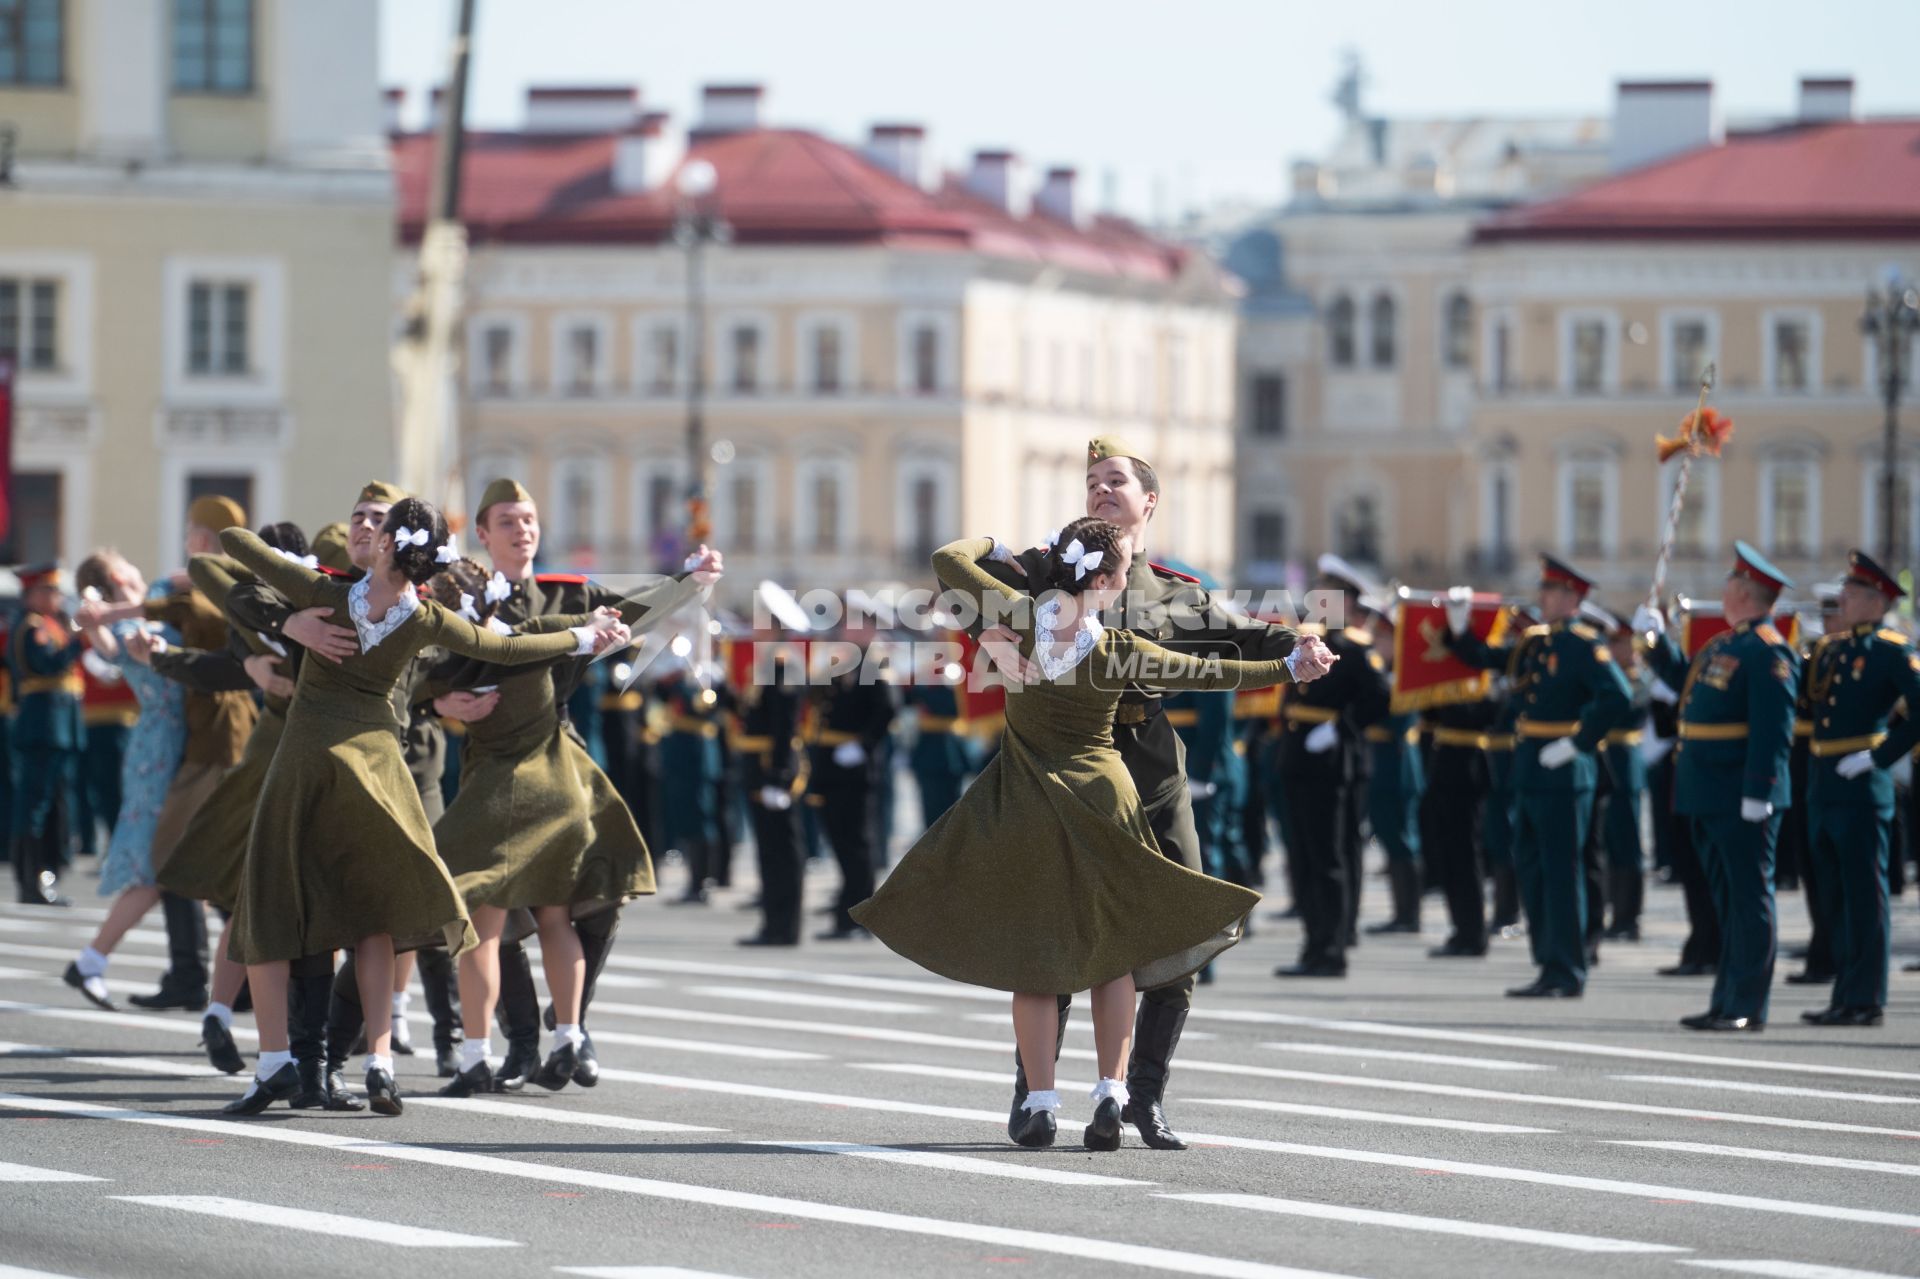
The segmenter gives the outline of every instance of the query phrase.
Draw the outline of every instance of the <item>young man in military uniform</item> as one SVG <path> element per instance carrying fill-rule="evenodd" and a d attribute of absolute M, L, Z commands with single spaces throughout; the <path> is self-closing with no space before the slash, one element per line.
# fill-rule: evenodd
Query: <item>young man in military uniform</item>
<path fill-rule="evenodd" d="M 1258 623 L 1225 606 L 1189 576 L 1149 562 L 1145 547 L 1149 525 L 1161 498 L 1158 476 L 1137 452 L 1114 438 L 1090 440 L 1087 457 L 1085 515 L 1112 522 L 1128 534 L 1133 550 L 1125 615 L 1103 619 L 1186 653 L 1213 653 L 1256 659 L 1282 658 L 1295 650 L 1297 634 L 1292 628 Z M 1162 853 L 1196 871 L 1204 871 L 1179 739 L 1163 717 L 1159 691 L 1133 686 L 1123 696 L 1114 715 L 1113 741 L 1140 795 L 1147 819 Z M 1122 1119 L 1135 1125 L 1149 1148 L 1184 1149 L 1186 1144 L 1170 1128 L 1163 1108 L 1165 1084 L 1191 1002 L 1195 980 L 1143 992 L 1128 1067 L 1129 1100 Z M 1037 679 L 1037 668 L 1019 653 L 1017 634 L 997 625 L 981 633 L 981 644 L 999 671 L 1015 684 Z M 1323 643 L 1301 642 L 1294 675 L 1301 683 L 1325 673 L 1332 661 Z M 1043 548 L 1033 548 L 1021 554 L 1017 568 L 985 560 L 981 568 L 1020 588 L 1036 570 Z M 1017 1122 L 1026 1093 L 1025 1071 L 1017 1056 L 1012 1115 Z M 1058 1043 L 1063 1040 L 1070 1002 L 1061 997 Z"/>
<path fill-rule="evenodd" d="M 1369 934 L 1421 933 L 1421 905 L 1428 881 L 1440 885 L 1439 877 L 1428 878 L 1427 851 L 1420 819 L 1426 788 L 1425 762 L 1420 745 L 1417 716 L 1409 712 L 1389 715 L 1386 719 L 1362 730 L 1371 761 L 1367 797 L 1367 819 L 1386 856 L 1393 916 L 1364 930 Z M 1384 604 L 1372 597 L 1366 601 L 1374 643 L 1371 650 L 1385 659 L 1387 680 L 1391 686 L 1394 631 Z"/>
<path fill-rule="evenodd" d="M 878 788 L 891 784 L 891 777 L 881 771 L 881 745 L 890 732 L 896 709 L 891 688 L 858 668 L 825 678 L 809 687 L 803 741 L 807 748 L 809 776 L 805 804 L 816 810 L 843 878 L 829 929 L 816 935 L 816 940 L 837 941 L 868 938 L 869 934 L 850 917 L 851 908 L 873 895 L 877 849 L 883 849 L 887 833 L 882 826 Z M 864 632 L 843 629 L 843 637 L 851 639 Z"/>
<path fill-rule="evenodd" d="M 761 886 L 761 926 L 758 932 L 739 941 L 739 945 L 782 947 L 799 945 L 802 908 L 803 864 L 800 806 L 808 782 L 807 757 L 799 735 L 803 700 L 804 660 L 797 650 L 794 654 L 776 653 L 765 682 L 750 682 L 742 692 L 742 704 L 732 744 L 742 765 L 746 799 L 753 824 Z"/>
<path fill-rule="evenodd" d="M 1808 680 L 1814 648 L 1820 637 L 1811 642 L 1800 645 L 1803 675 L 1796 705 L 1793 749 L 1789 759 L 1793 805 L 1783 819 L 1777 857 L 1797 878 L 1810 925 L 1810 934 L 1803 951 L 1789 953 L 1788 958 L 1801 958 L 1803 967 L 1785 977 L 1786 984 L 1831 986 L 1837 973 L 1830 929 L 1836 914 L 1832 895 L 1836 885 L 1821 876 L 1822 866 L 1814 860 L 1807 815 L 1811 768 L 1810 744 L 1815 728 L 1813 709 L 1808 702 Z M 1840 583 L 1816 583 L 1812 590 L 1819 603 L 1822 636 L 1848 629 L 1840 618 Z"/>
<path fill-rule="evenodd" d="M 1604 759 L 1610 789 L 1604 804 L 1603 827 L 1608 868 L 1607 895 L 1612 910 L 1605 935 L 1606 939 L 1638 942 L 1644 901 L 1645 861 L 1641 832 L 1642 801 L 1646 790 L 1647 767 L 1642 747 L 1648 726 L 1653 678 L 1635 652 L 1633 629 L 1621 618 L 1605 614 L 1607 641 L 1615 664 L 1628 681 L 1632 701 L 1626 720 L 1607 735 Z"/>
<path fill-rule="evenodd" d="M 1839 598 L 1839 627 L 1820 638 L 1807 665 L 1804 684 L 1811 717 L 1808 836 L 1819 879 L 1827 885 L 1828 933 L 1832 940 L 1836 973 L 1829 1008 L 1803 1013 L 1803 1020 L 1818 1026 L 1870 1026 L 1880 1024 L 1887 996 L 1890 944 L 1888 864 L 1893 822 L 1895 787 L 1889 769 L 1920 741 L 1920 718 L 1910 713 L 1889 731 L 1889 719 L 1897 702 L 1920 708 L 1920 658 L 1903 633 L 1883 626 L 1885 615 L 1906 592 L 1894 578 L 1862 551 L 1854 550 Z"/>
<path fill-rule="evenodd" d="M 1584 849 L 1593 812 L 1600 747 L 1629 710 L 1630 693 L 1599 631 L 1575 617 L 1592 581 L 1555 558 L 1543 555 L 1538 601 L 1543 622 L 1521 636 L 1526 649 L 1519 672 L 1525 683 L 1515 724 L 1514 784 L 1515 788 L 1514 861 L 1539 975 L 1532 984 L 1509 989 L 1508 996 L 1526 998 L 1568 998 L 1582 995 L 1589 965 Z M 1470 630 L 1471 588 L 1450 589 L 1446 606 L 1453 651 L 1463 663 L 1485 669 L 1506 669 L 1518 645 L 1490 647 Z"/>
<path fill-rule="evenodd" d="M 1680 1019 L 1690 1029 L 1713 1032 L 1762 1030 L 1767 1018 L 1777 944 L 1773 864 L 1781 812 L 1791 801 L 1788 766 L 1800 659 L 1768 619 L 1780 593 L 1793 583 L 1746 542 L 1735 541 L 1735 564 L 1722 591 L 1723 610 L 1730 629 L 1714 636 L 1689 664 L 1656 610 L 1642 605 L 1633 618 L 1634 630 L 1653 636 L 1648 659 L 1661 680 L 1681 688 L 1675 788 L 1675 812 L 1691 819 L 1695 843 L 1711 889 L 1723 941 L 1712 1000 L 1706 1012 Z"/>
<path fill-rule="evenodd" d="M 80 757 L 84 748 L 83 681 L 79 667 L 84 639 L 62 616 L 63 579 L 59 567 L 49 564 L 20 571 L 24 611 L 13 627 L 7 649 L 7 662 L 16 704 L 10 738 L 13 802 L 12 857 L 20 904 L 63 906 L 72 904 L 58 892 L 58 874 L 64 866 L 68 825 L 75 820 Z"/>

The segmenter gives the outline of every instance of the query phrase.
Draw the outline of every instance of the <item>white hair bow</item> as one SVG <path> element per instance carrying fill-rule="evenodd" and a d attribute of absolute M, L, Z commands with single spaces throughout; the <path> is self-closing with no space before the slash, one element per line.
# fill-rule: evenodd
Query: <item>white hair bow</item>
<path fill-rule="evenodd" d="M 496 570 L 486 585 L 484 594 L 486 602 L 490 604 L 504 601 L 511 596 L 511 585 L 501 572 Z"/>
<path fill-rule="evenodd" d="M 1076 538 L 1061 553 L 1062 562 L 1075 566 L 1075 580 L 1083 579 L 1088 571 L 1098 569 L 1103 559 L 1103 552 L 1098 550 L 1087 551 L 1080 539 Z"/>
<path fill-rule="evenodd" d="M 318 570 L 318 561 L 317 556 L 310 554 L 301 556 L 283 548 L 273 547 L 274 552 L 289 561 L 303 566 L 311 570 Z"/>
<path fill-rule="evenodd" d="M 427 529 L 411 530 L 402 525 L 394 533 L 396 547 L 415 546 L 426 546 L 430 540 L 430 533 Z"/>
<path fill-rule="evenodd" d="M 469 621 L 477 623 L 480 619 L 478 614 L 474 607 L 474 598 L 470 593 L 460 592 L 460 604 L 458 610 L 459 615 Z"/>
<path fill-rule="evenodd" d="M 436 563 L 443 564 L 450 564 L 455 562 L 461 557 L 456 538 L 451 536 L 436 550 Z"/>
<path fill-rule="evenodd" d="M 1040 538 L 1040 545 L 1050 549 L 1056 545 L 1061 530 L 1057 528 L 1045 534 Z"/>

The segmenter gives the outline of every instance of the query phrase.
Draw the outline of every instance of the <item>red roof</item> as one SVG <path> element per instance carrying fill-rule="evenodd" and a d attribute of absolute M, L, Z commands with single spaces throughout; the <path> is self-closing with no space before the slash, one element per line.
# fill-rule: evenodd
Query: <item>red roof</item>
<path fill-rule="evenodd" d="M 1475 229 L 1476 240 L 1632 238 L 1835 238 L 1920 239 L 1920 120 L 1876 120 L 1790 126 L 1771 131 L 1731 135 L 1722 144 L 1704 147 L 1592 185 L 1572 195 L 1510 210 L 1484 221 Z"/>
<path fill-rule="evenodd" d="M 807 131 L 763 129 L 696 139 L 686 157 L 706 159 L 716 168 L 718 211 L 730 225 L 736 242 L 751 244 L 869 243 L 934 250 L 970 251 L 1007 259 L 1053 264 L 1084 273 L 1164 281 L 1178 275 L 1187 251 L 1157 240 L 1124 219 L 1101 216 L 1077 227 L 1036 212 L 1017 219 L 949 178 L 931 193 L 902 181 L 850 148 Z M 469 133 L 463 167 L 462 214 L 473 243 L 571 244 L 655 243 L 669 237 L 678 204 L 672 175 L 655 191 L 626 195 L 613 190 L 611 173 L 616 134 Z M 403 241 L 417 243 L 428 198 L 436 139 L 425 133 L 397 136 L 392 142 Z"/>

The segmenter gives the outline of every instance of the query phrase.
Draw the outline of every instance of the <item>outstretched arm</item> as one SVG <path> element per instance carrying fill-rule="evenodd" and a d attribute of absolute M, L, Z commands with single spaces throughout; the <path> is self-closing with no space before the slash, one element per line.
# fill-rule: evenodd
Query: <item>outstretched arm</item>
<path fill-rule="evenodd" d="M 1263 687 L 1292 681 L 1286 658 L 1253 661 L 1189 655 L 1171 650 L 1129 631 L 1107 630 L 1101 648 L 1090 660 L 1093 677 L 1103 688 L 1138 684 L 1160 689 L 1204 691 Z"/>
<path fill-rule="evenodd" d="M 225 612 L 232 590 L 243 581 L 250 580 L 251 576 L 237 561 L 225 556 L 204 554 L 193 556 L 189 561 L 187 573 L 193 584 L 216 607 Z"/>
<path fill-rule="evenodd" d="M 591 648 L 591 641 L 579 633 L 587 628 L 563 629 L 547 633 L 523 633 L 500 635 L 472 623 L 432 601 L 421 601 L 426 637 L 421 647 L 438 646 L 463 656 L 505 666 L 515 666 L 574 655 Z"/>
<path fill-rule="evenodd" d="M 321 597 L 321 588 L 329 581 L 324 575 L 283 557 L 250 531 L 239 527 L 222 530 L 220 536 L 223 548 L 247 571 L 285 597 L 297 610 L 326 602 Z"/>

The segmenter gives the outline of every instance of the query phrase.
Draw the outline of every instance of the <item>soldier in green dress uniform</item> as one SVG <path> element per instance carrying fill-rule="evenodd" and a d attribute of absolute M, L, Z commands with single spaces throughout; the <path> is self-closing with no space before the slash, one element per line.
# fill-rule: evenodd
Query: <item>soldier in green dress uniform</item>
<path fill-rule="evenodd" d="M 817 940 L 850 940 L 869 935 L 851 917 L 850 909 L 873 894 L 876 844 L 883 840 L 877 791 L 887 779 L 881 772 L 880 744 L 888 737 L 895 713 L 892 693 L 888 685 L 864 679 L 862 670 L 853 670 L 811 685 L 803 738 L 810 754 L 807 805 L 816 809 L 843 877 L 830 928 L 816 935 Z"/>
<path fill-rule="evenodd" d="M 1712 894 L 1722 941 L 1712 1000 L 1707 1011 L 1680 1019 L 1683 1026 L 1700 1031 L 1758 1031 L 1766 1025 L 1777 943 L 1773 863 L 1781 812 L 1791 801 L 1788 766 L 1800 665 L 1797 655 L 1768 619 L 1780 593 L 1793 583 L 1748 543 L 1735 541 L 1735 563 L 1723 589 L 1723 610 L 1731 628 L 1714 636 L 1689 663 L 1656 610 L 1643 606 L 1633 617 L 1634 630 L 1653 636 L 1648 659 L 1662 681 L 1681 688 L 1679 742 L 1676 748 L 1675 812 L 1691 819 L 1694 842 Z"/>
<path fill-rule="evenodd" d="M 1583 992 L 1588 969 L 1586 885 L 1583 852 L 1593 811 L 1600 746 L 1627 713 L 1631 695 L 1599 631 L 1575 618 L 1592 581 L 1555 558 L 1543 555 L 1539 599 L 1543 623 L 1525 633 L 1515 645 L 1489 646 L 1467 627 L 1472 590 L 1459 586 L 1449 592 L 1447 610 L 1454 654 L 1463 662 L 1484 669 L 1507 669 L 1519 645 L 1527 646 L 1518 673 L 1526 681 L 1514 727 L 1514 861 L 1539 976 L 1533 983 L 1508 990 L 1510 996 L 1528 998 L 1579 997 Z"/>
<path fill-rule="evenodd" d="M 761 887 L 761 926 L 758 932 L 739 941 L 740 945 L 787 947 L 799 944 L 802 906 L 803 858 L 800 816 L 808 775 L 808 756 L 800 738 L 800 723 L 804 700 L 804 655 L 798 648 L 792 654 L 776 653 L 766 681 L 749 683 L 742 691 L 737 730 L 731 743 L 740 762 L 747 803 L 753 825 Z"/>
<path fill-rule="evenodd" d="M 1605 612 L 1604 628 L 1615 665 L 1628 680 L 1631 699 L 1628 717 L 1607 736 L 1604 758 L 1609 789 L 1604 805 L 1603 828 L 1608 872 L 1607 895 L 1612 912 L 1604 935 L 1610 940 L 1640 941 L 1640 921 L 1644 903 L 1645 859 L 1641 831 L 1641 817 L 1648 770 L 1642 746 L 1649 728 L 1653 678 L 1635 650 L 1633 630 L 1624 620 Z"/>
<path fill-rule="evenodd" d="M 1423 879 L 1423 844 L 1419 818 L 1426 782 L 1416 716 L 1410 712 L 1389 716 L 1362 731 L 1371 759 L 1367 809 L 1368 823 L 1385 853 L 1393 907 L 1392 917 L 1365 930 L 1370 934 L 1419 933 Z M 1365 602 L 1376 642 L 1372 649 L 1385 659 L 1390 682 L 1394 631 L 1383 604 L 1370 596 Z"/>
<path fill-rule="evenodd" d="M 63 577 L 58 566 L 47 564 L 20 571 L 24 608 L 9 637 L 7 660 L 15 701 L 10 740 L 13 793 L 13 863 L 20 904 L 64 906 L 71 903 L 58 892 L 58 874 L 65 864 L 69 824 L 75 820 L 80 758 L 85 744 L 82 703 L 83 681 L 79 665 L 84 646 L 83 636 L 62 617 Z"/>
<path fill-rule="evenodd" d="M 1793 750 L 1789 758 L 1793 804 L 1783 819 L 1777 857 L 1797 877 L 1810 924 L 1810 934 L 1804 950 L 1802 970 L 1786 975 L 1786 984 L 1830 986 L 1837 976 L 1830 927 L 1835 916 L 1832 900 L 1833 883 L 1821 878 L 1822 867 L 1815 861 L 1808 830 L 1808 797 L 1811 769 L 1810 743 L 1814 732 L 1814 714 L 1808 700 L 1807 681 L 1816 636 L 1801 645 L 1803 675 L 1797 700 Z M 1811 589 L 1820 606 L 1822 635 L 1847 629 L 1839 619 L 1840 583 L 1815 583 Z"/>
<path fill-rule="evenodd" d="M 1889 769 L 1920 741 L 1920 718 L 1910 713 L 1890 729 L 1889 717 L 1902 698 L 1908 708 L 1920 707 L 1920 656 L 1902 632 L 1883 626 L 1885 615 L 1906 592 L 1898 581 L 1862 551 L 1854 550 L 1840 594 L 1839 627 L 1820 638 L 1805 671 L 1806 700 L 1814 722 L 1809 747 L 1809 838 L 1819 877 L 1826 885 L 1836 973 L 1829 1008 L 1805 1012 L 1802 1019 L 1819 1026 L 1867 1026 L 1880 1024 L 1887 996 L 1890 944 L 1888 867 L 1896 789 Z"/>

